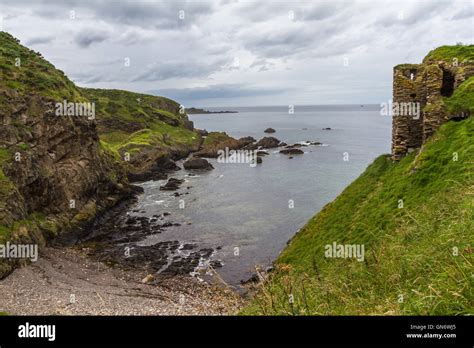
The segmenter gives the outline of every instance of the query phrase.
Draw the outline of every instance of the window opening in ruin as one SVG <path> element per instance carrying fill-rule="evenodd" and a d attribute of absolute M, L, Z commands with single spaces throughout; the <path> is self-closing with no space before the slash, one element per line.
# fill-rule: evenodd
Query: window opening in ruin
<path fill-rule="evenodd" d="M 450 71 L 446 70 L 443 69 L 443 76 L 441 90 L 441 95 L 445 97 L 449 97 L 453 94 L 454 88 L 454 76 Z"/>

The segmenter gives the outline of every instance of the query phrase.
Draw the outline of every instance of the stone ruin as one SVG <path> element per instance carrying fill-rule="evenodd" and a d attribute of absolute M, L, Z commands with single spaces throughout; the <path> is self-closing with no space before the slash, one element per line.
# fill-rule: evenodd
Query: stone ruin
<path fill-rule="evenodd" d="M 392 125 L 392 159 L 398 160 L 415 149 L 420 147 L 442 124 L 451 119 L 460 119 L 468 117 L 467 112 L 454 115 L 448 114 L 443 104 L 443 97 L 450 97 L 460 84 L 474 74 L 474 61 L 459 62 L 454 58 L 452 62 L 442 61 L 427 61 L 420 64 L 404 64 L 394 67 L 393 88 L 393 105 L 412 105 L 417 102 L 420 109 L 419 115 L 393 114 Z"/>

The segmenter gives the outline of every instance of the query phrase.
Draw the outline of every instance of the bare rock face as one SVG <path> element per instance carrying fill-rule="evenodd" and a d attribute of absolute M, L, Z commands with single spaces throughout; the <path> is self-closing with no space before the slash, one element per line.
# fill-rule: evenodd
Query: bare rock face
<path fill-rule="evenodd" d="M 207 159 L 193 157 L 183 163 L 184 168 L 188 170 L 211 170 L 215 168 L 206 160 Z"/>
<path fill-rule="evenodd" d="M 275 133 L 276 131 L 276 130 L 272 128 L 268 128 L 264 130 L 264 133 Z"/>
<path fill-rule="evenodd" d="M 46 245 L 46 240 L 57 236 L 66 230 L 79 229 L 94 218 L 97 214 L 121 200 L 130 191 L 124 170 L 100 145 L 94 121 L 79 117 L 56 116 L 51 111 L 53 101 L 37 96 L 18 96 L 3 90 L 2 93 L 9 98 L 9 108 L 0 108 L 0 117 L 2 124 L 0 131 L 0 148 L 8 156 L 2 167 L 5 177 L 2 181 L 2 186 L 8 184 L 8 188 L 0 192 L 0 224 L 11 229 L 12 241 L 27 243 L 36 243 L 42 246 Z M 0 272 L 0 278 L 12 270 L 13 264 L 4 266 Z M 14 226 L 14 221 L 33 221 L 27 224 Z M 32 214 L 42 217 L 36 220 L 31 218 Z"/>

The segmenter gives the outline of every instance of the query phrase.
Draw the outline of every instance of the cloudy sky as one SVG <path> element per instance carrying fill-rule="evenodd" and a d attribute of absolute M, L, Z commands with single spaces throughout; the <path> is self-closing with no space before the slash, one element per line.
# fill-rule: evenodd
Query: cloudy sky
<path fill-rule="evenodd" d="M 315 104 L 381 103 L 391 98 L 392 66 L 406 62 L 418 63 L 429 50 L 441 45 L 458 43 L 473 44 L 474 0 L 460 0 L 404 1 L 245 1 L 219 0 L 209 1 L 65 0 L 0 0 L 0 28 L 19 38 L 23 44 L 41 53 L 80 86 L 124 89 L 167 96 L 177 100 L 187 106 L 219 106 Z"/>

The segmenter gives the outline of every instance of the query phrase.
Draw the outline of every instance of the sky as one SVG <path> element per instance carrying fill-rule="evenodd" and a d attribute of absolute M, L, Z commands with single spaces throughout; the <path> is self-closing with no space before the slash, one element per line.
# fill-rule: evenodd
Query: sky
<path fill-rule="evenodd" d="M 269 1 L 195 0 L 191 1 L 97 0 L 0 0 L 0 29 L 9 32 L 31 49 L 41 52 L 46 59 L 62 70 L 77 84 L 84 87 L 122 89 L 165 96 L 176 100 L 186 107 L 341 104 L 380 104 L 391 99 L 393 66 L 402 63 L 418 63 L 432 49 L 442 45 L 473 44 L 474 30 L 474 0 L 388 1 L 383 0 L 365 1 Z"/>

